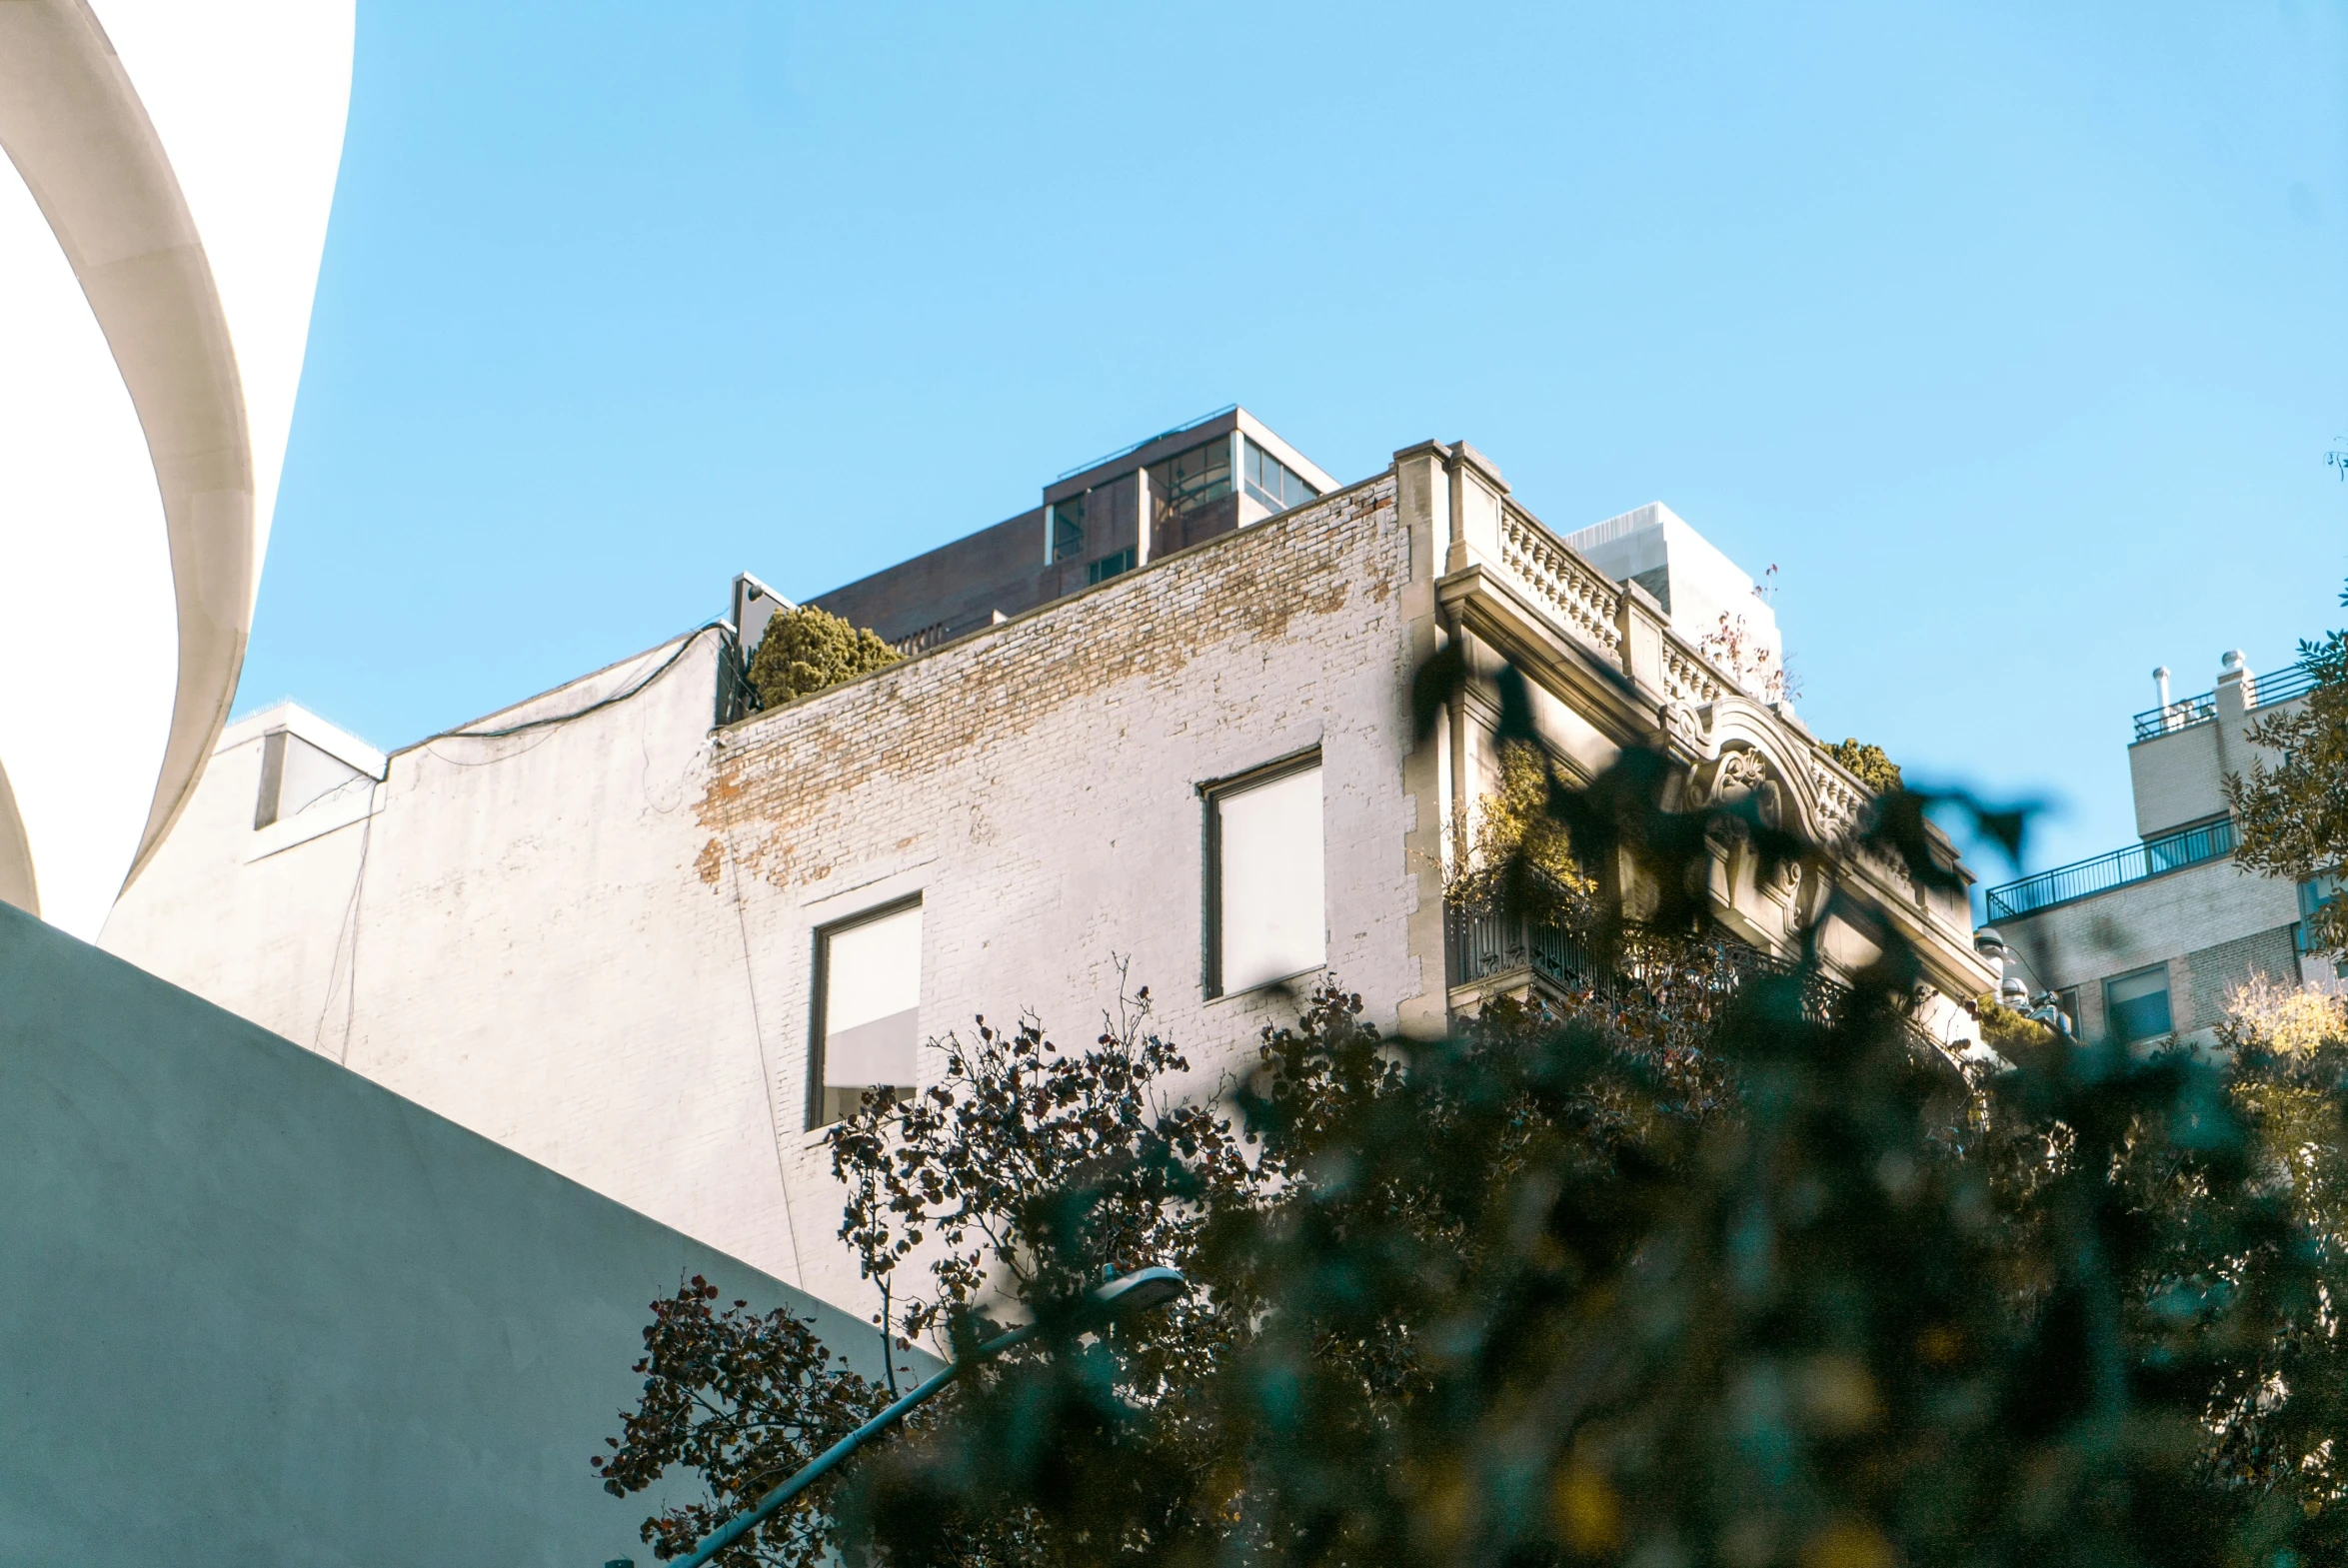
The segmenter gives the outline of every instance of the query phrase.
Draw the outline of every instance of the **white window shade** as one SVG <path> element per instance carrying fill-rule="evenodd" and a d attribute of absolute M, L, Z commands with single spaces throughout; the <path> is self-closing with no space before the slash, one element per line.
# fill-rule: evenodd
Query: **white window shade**
<path fill-rule="evenodd" d="M 827 1089 L 914 1085 L 915 1081 L 923 909 L 918 905 L 833 931 L 825 937 L 823 1082 Z"/>
<path fill-rule="evenodd" d="M 1325 958 L 1321 769 L 1315 766 L 1214 795 L 1216 866 L 1217 977 L 1221 993 L 1233 993 L 1321 966 Z"/>

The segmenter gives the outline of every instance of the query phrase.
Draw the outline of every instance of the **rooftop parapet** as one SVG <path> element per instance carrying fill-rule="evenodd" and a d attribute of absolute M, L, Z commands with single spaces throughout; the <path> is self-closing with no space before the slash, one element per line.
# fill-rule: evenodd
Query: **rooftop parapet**
<path fill-rule="evenodd" d="M 2140 742 L 2216 720 L 2217 714 L 2216 691 L 2171 701 L 2165 698 L 2167 671 L 2155 672 L 2165 695 L 2161 705 L 2133 715 L 2133 739 Z M 2263 680 L 2244 672 L 2246 707 L 2253 710 L 2278 705 L 2305 696 L 2318 683 L 2314 673 L 2296 664 Z"/>

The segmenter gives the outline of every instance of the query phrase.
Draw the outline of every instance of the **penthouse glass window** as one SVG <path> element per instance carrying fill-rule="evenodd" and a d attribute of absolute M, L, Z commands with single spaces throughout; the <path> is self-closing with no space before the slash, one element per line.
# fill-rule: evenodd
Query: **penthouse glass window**
<path fill-rule="evenodd" d="M 1275 513 L 1300 505 L 1318 495 L 1317 491 L 1275 457 L 1264 451 L 1250 439 L 1245 442 L 1244 481 L 1246 494 Z"/>
<path fill-rule="evenodd" d="M 2169 979 L 2165 963 L 2105 981 L 2105 998 L 2108 1026 L 2113 1036 L 2123 1044 L 2156 1038 L 2172 1031 Z"/>
<path fill-rule="evenodd" d="M 1161 516 L 1179 516 L 1231 494 L 1230 447 L 1228 437 L 1220 437 L 1149 467 L 1151 494 Z"/>
<path fill-rule="evenodd" d="M 817 936 L 815 1029 L 809 1112 L 810 1128 L 840 1120 L 867 1091 L 888 1090 L 903 1098 L 912 1095 L 916 1079 L 917 1027 L 921 985 L 922 906 L 916 901 L 866 913 L 820 931 Z"/>
<path fill-rule="evenodd" d="M 1130 547 L 1088 564 L 1088 585 L 1095 585 L 1134 569 L 1137 563 L 1137 552 Z"/>
<path fill-rule="evenodd" d="M 1206 990 L 1209 995 L 1233 994 L 1321 967 L 1325 960 L 1325 935 L 1321 770 L 1317 754 L 1207 790 L 1207 875 Z"/>
<path fill-rule="evenodd" d="M 1082 555 L 1085 543 L 1086 493 L 1052 503 L 1052 560 L 1057 563 Z"/>

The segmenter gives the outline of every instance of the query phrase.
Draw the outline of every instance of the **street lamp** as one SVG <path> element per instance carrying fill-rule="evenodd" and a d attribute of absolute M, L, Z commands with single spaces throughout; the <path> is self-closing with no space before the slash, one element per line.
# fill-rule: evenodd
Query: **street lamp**
<path fill-rule="evenodd" d="M 952 1363 L 829 1448 L 801 1470 L 759 1499 L 754 1507 L 711 1534 L 675 1568 L 698 1568 L 747 1534 L 871 1440 L 948 1386 L 964 1371 L 1036 1336 L 1042 1325 L 1031 1323 L 978 1346 L 969 1358 Z M 1189 1285 L 1177 1270 L 1155 1265 L 1107 1281 L 1087 1293 L 1085 1320 L 1096 1326 L 1148 1312 L 1186 1293 Z"/>

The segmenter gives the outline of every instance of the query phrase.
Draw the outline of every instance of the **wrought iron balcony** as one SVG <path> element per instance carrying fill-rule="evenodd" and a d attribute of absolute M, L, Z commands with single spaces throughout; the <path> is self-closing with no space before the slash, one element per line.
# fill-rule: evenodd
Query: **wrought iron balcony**
<path fill-rule="evenodd" d="M 2050 870 L 1989 889 L 1986 895 L 1987 922 L 2021 916 L 2128 884 L 2230 855 L 2234 847 L 2234 824 L 2229 817 Z"/>
<path fill-rule="evenodd" d="M 1557 921 L 1505 913 L 1486 904 L 1445 904 L 1448 984 L 1458 987 L 1528 971 L 1561 992 L 1578 993 L 1609 1007 L 1637 999 L 1692 1017 L 1703 1017 L 1733 996 L 1745 978 L 1756 974 L 1785 975 L 1800 972 L 1800 966 L 1717 932 L 1691 949 L 1684 946 L 1631 942 L 1608 963 L 1601 962 L 1586 944 Z M 1812 1022 L 1827 1022 L 1850 990 L 1814 968 L 1803 974 L 1802 1011 Z M 1919 1024 L 1903 1017 L 1898 1024 L 1912 1046 L 1937 1051 L 1941 1047 Z"/>

